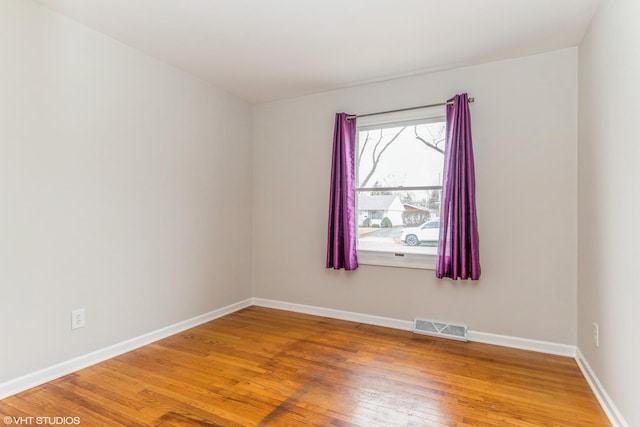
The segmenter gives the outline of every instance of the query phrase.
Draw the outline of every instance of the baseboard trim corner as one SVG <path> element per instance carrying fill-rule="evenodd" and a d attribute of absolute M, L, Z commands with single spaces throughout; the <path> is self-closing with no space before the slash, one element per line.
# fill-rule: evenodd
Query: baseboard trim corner
<path fill-rule="evenodd" d="M 629 425 L 624 419 L 622 415 L 609 395 L 584 356 L 578 347 L 576 350 L 576 354 L 575 359 L 578 365 L 578 366 L 601 406 L 613 427 L 629 427 Z"/>
<path fill-rule="evenodd" d="M 317 306 L 313 306 L 268 299 L 260 298 L 253 298 L 253 304 L 257 306 L 319 316 L 326 317 L 334 319 L 350 321 L 402 330 L 412 330 L 414 322 L 402 320 L 347 311 L 326 308 Z"/>
<path fill-rule="evenodd" d="M 85 368 L 136 349 L 162 339 L 224 316 L 253 305 L 253 299 L 249 298 L 192 318 L 128 340 L 78 357 L 5 382 L 0 384 L 0 400 Z"/>

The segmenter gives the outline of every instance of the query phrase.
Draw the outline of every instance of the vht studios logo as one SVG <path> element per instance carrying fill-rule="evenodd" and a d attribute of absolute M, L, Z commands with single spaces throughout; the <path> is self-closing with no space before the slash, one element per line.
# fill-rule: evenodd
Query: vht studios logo
<path fill-rule="evenodd" d="M 80 425 L 80 417 L 61 417 L 57 416 L 53 417 L 46 416 L 38 417 L 33 417 L 29 416 L 25 417 L 17 417 L 5 416 L 3 419 L 5 425 Z"/>

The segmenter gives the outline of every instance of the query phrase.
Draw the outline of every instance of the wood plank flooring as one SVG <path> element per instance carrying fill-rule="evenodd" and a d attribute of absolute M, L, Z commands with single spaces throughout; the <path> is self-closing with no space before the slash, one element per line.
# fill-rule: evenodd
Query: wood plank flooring
<path fill-rule="evenodd" d="M 461 426 L 604 426 L 610 425 L 573 359 L 476 343 L 464 343 L 418 335 L 408 332 L 258 307 L 254 306 L 0 401 L 0 419 L 11 417 L 25 425 L 46 425 L 46 416 L 52 425 L 64 424 L 52 417 L 78 417 L 65 425 L 102 426 Z"/>

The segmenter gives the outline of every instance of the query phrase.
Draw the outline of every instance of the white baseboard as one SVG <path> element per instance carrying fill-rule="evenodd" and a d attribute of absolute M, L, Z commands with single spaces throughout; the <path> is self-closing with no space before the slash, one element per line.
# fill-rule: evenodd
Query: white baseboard
<path fill-rule="evenodd" d="M 413 321 L 396 319 L 376 316 L 365 314 L 286 302 L 259 298 L 253 298 L 254 305 L 302 313 L 322 316 L 336 319 L 345 320 L 409 331 L 413 331 Z M 570 357 L 575 357 L 576 346 L 574 346 L 501 335 L 468 330 L 468 340 L 478 342 L 545 353 Z"/>
<path fill-rule="evenodd" d="M 528 339 L 517 337 L 468 330 L 468 339 L 471 341 L 501 346 L 550 354 L 568 357 L 575 357 L 576 351 L 576 347 L 571 345 Z"/>
<path fill-rule="evenodd" d="M 580 351 L 576 346 L 495 334 L 468 330 L 468 337 L 469 341 L 477 342 L 550 354 L 575 358 L 582 373 L 613 426 L 618 427 L 629 427 L 618 410 Z M 252 298 L 253 305 L 339 319 L 409 331 L 413 330 L 413 322 L 411 321 L 382 317 L 346 311 L 259 298 Z"/>
<path fill-rule="evenodd" d="M 577 347 L 575 359 L 583 375 L 591 388 L 609 420 L 614 427 L 629 427 L 629 424 L 626 422 L 614 403 L 597 377 L 582 353 Z"/>
<path fill-rule="evenodd" d="M 114 345 L 55 365 L 0 384 L 0 399 L 2 399 L 61 377 L 68 374 L 117 356 L 194 327 L 253 305 L 251 298 L 192 318 Z"/>
<path fill-rule="evenodd" d="M 258 306 L 283 310 L 331 318 L 335 319 L 344 320 L 373 325 L 411 331 L 413 328 L 413 322 L 353 312 L 331 309 L 322 307 L 305 305 L 260 298 L 253 298 L 253 304 Z"/>
<path fill-rule="evenodd" d="M 125 353 L 178 333 L 253 305 L 373 325 L 409 331 L 413 330 L 413 321 L 396 319 L 346 311 L 260 298 L 251 298 L 221 308 L 117 344 L 0 384 L 0 400 L 36 386 Z M 472 341 L 575 358 L 580 369 L 610 421 L 614 427 L 629 427 L 579 349 L 574 346 L 468 330 L 468 340 Z"/>

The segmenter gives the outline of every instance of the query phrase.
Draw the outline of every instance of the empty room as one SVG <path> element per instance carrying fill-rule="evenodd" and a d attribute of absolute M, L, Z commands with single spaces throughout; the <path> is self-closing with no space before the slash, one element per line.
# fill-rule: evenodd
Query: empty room
<path fill-rule="evenodd" d="M 173 426 L 640 426 L 640 341 L 633 334 L 640 322 L 640 290 L 634 273 L 640 235 L 637 192 L 640 124 L 634 104 L 640 97 L 640 3 L 635 0 L 310 0 L 0 0 L 0 425 Z"/>

